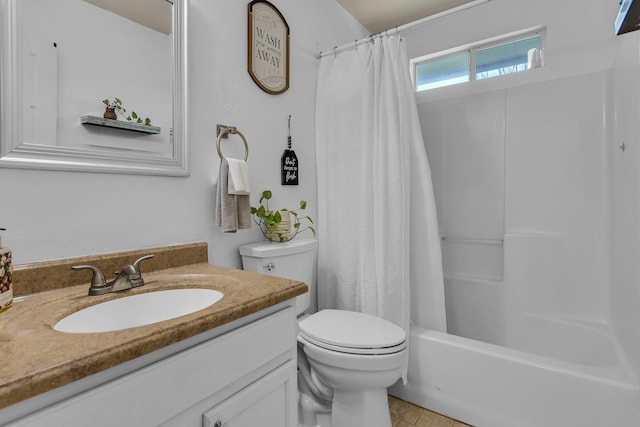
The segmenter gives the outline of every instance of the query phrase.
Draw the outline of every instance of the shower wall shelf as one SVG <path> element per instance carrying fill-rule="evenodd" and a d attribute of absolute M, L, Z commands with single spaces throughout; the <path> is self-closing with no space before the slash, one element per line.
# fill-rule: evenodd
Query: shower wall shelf
<path fill-rule="evenodd" d="M 101 117 L 89 115 L 81 116 L 81 123 L 84 124 L 121 129 L 152 134 L 159 134 L 161 130 L 161 127 L 152 126 L 126 121 L 107 119 Z"/>

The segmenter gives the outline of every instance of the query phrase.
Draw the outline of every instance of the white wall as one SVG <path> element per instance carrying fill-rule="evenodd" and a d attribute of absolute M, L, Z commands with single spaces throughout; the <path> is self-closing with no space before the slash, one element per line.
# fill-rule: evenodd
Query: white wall
<path fill-rule="evenodd" d="M 321 0 L 281 0 L 273 2 L 286 18 L 291 30 L 291 73 L 290 90 L 279 96 L 267 95 L 255 85 L 246 71 L 247 27 L 247 2 L 200 0 L 191 0 L 189 31 L 189 159 L 190 177 L 184 178 L 0 169 L 0 180 L 5 188 L 0 217 L 0 225 L 7 228 L 2 242 L 13 249 L 14 261 L 20 263 L 196 241 L 206 241 L 209 245 L 211 263 L 235 267 L 242 266 L 236 249 L 243 243 L 264 239 L 257 228 L 224 235 L 214 224 L 214 183 L 217 178 L 219 160 L 215 147 L 215 123 L 237 126 L 247 138 L 250 146 L 249 164 L 253 203 L 257 203 L 258 193 L 267 187 L 275 191 L 274 204 L 296 205 L 301 198 L 309 201 L 308 212 L 316 218 L 316 179 L 314 137 L 315 92 L 318 51 L 364 35 L 365 30 L 334 2 Z M 293 147 L 301 163 L 300 186 L 281 187 L 280 182 L 280 157 L 287 143 L 287 118 L 292 114 Z M 223 152 L 231 156 L 242 144 L 238 138 L 223 142 Z"/>
<path fill-rule="evenodd" d="M 545 79 L 553 79 L 611 68 L 618 50 L 613 24 L 619 3 L 615 1 L 585 0 L 565 0 L 561 1 L 547 0 L 532 1 L 524 0 L 493 0 L 472 9 L 412 29 L 405 32 L 410 57 L 416 57 L 540 25 L 547 25 L 547 44 L 545 54 L 546 67 L 534 77 L 515 76 L 500 83 L 486 79 L 485 84 L 479 84 L 473 89 L 460 89 L 460 94 L 465 95 L 475 91 L 484 91 L 488 86 L 493 88 Z M 429 97 L 438 96 L 434 92 Z"/>
<path fill-rule="evenodd" d="M 612 316 L 619 336 L 626 351 L 628 360 L 635 370 L 637 376 L 640 376 L 640 262 L 640 184 L 640 58 L 639 54 L 640 40 L 640 31 L 626 35 L 622 38 L 618 59 L 613 70 L 612 118 L 615 130 L 612 140 L 609 145 L 611 178 L 611 215 L 612 245 L 611 260 L 612 282 Z M 624 143 L 624 151 L 620 148 Z"/>

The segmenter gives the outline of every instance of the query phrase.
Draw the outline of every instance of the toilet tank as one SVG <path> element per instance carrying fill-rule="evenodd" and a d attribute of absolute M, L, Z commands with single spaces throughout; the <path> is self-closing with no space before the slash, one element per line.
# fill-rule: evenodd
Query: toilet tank
<path fill-rule="evenodd" d="M 310 288 L 308 292 L 296 298 L 296 307 L 299 315 L 312 306 L 312 297 L 315 304 L 315 279 L 317 244 L 317 239 L 297 239 L 288 242 L 276 243 L 265 241 L 243 245 L 239 249 L 245 271 L 255 272 L 303 282 Z"/>

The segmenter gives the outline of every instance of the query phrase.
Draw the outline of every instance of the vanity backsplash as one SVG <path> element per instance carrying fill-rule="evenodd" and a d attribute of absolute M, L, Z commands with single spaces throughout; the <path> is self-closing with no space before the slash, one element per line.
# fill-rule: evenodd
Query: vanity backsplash
<path fill-rule="evenodd" d="M 155 257 L 146 261 L 143 267 L 145 272 L 148 272 L 194 264 L 208 262 L 208 251 L 206 242 L 192 243 L 104 254 L 100 254 L 74 258 L 14 265 L 13 282 L 13 292 L 15 297 L 24 296 L 47 291 L 91 282 L 91 271 L 74 271 L 71 267 L 75 265 L 86 264 L 94 265 L 106 273 L 117 271 L 124 265 L 130 264 L 134 260 L 149 253 L 153 253 Z"/>

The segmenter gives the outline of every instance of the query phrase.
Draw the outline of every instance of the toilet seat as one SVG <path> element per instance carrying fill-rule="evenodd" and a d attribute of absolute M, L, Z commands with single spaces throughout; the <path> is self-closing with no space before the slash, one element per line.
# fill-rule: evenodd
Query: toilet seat
<path fill-rule="evenodd" d="M 407 345 L 405 332 L 402 328 L 387 320 L 363 313 L 341 310 L 325 309 L 304 319 L 299 322 L 299 339 L 329 350 L 345 353 L 367 355 L 380 355 L 396 353 L 405 349 Z"/>

